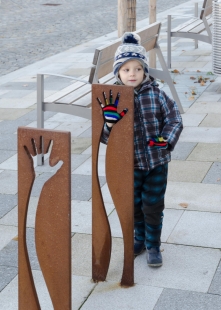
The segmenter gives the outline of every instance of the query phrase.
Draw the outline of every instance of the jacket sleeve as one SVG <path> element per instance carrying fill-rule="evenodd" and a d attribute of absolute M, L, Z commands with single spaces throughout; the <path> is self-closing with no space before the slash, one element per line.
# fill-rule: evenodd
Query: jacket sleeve
<path fill-rule="evenodd" d="M 164 137 L 168 140 L 169 148 L 171 152 L 174 148 L 176 144 L 183 129 L 183 127 L 182 118 L 177 105 L 175 101 L 168 97 L 165 92 L 161 90 L 159 94 L 159 99 L 161 106 L 161 111 L 163 115 L 163 128 L 161 134 Z"/>
<path fill-rule="evenodd" d="M 105 122 L 103 129 L 101 137 L 100 142 L 104 144 L 108 144 L 109 137 L 111 130 L 111 128 L 108 128 Z"/>

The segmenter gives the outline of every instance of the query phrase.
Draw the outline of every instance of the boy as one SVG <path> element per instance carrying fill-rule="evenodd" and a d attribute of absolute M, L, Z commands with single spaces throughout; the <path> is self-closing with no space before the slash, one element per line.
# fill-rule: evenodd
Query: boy
<path fill-rule="evenodd" d="M 156 86 L 158 86 L 153 79 L 149 77 L 145 48 L 140 45 L 140 37 L 134 33 L 125 33 L 122 39 L 122 43 L 118 48 L 115 54 L 115 58 L 113 69 L 118 85 L 134 86 L 134 195 L 134 254 L 139 255 L 146 247 L 147 255 L 147 262 L 149 266 L 157 267 L 162 265 L 162 256 L 160 251 L 164 204 L 164 198 L 167 182 L 168 163 L 171 159 L 170 152 L 174 149 L 183 128 L 181 115 L 175 102 Z M 117 109 L 118 96 L 114 104 L 108 104 L 104 93 L 106 105 L 104 106 L 98 97 L 98 100 L 102 107 L 105 123 L 101 139 L 101 142 L 107 144 L 110 133 L 113 125 L 117 123 L 126 113 L 127 109 L 118 114 Z M 112 94 L 110 91 L 110 103 L 112 103 Z"/>

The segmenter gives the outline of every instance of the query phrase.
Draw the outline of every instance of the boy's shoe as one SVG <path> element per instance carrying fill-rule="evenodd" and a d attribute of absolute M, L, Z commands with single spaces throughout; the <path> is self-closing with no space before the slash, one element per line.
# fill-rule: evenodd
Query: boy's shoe
<path fill-rule="evenodd" d="M 154 267 L 158 267 L 162 266 L 162 256 L 160 250 L 160 248 L 159 247 L 155 248 L 147 249 L 147 262 L 148 266 Z"/>
<path fill-rule="evenodd" d="M 137 241 L 135 238 L 134 241 L 134 255 L 138 255 L 142 253 L 145 248 L 145 246 L 144 241 Z"/>

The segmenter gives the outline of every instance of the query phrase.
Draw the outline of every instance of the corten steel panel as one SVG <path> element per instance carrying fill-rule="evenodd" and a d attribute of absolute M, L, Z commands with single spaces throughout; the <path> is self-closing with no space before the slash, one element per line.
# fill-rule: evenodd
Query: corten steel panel
<path fill-rule="evenodd" d="M 51 141 L 53 141 L 52 149 L 49 159 L 50 166 L 54 166 L 61 160 L 63 163 L 59 170 L 45 183 L 42 189 L 37 207 L 35 227 L 35 239 L 37 255 L 42 271 L 54 308 L 58 310 L 62 309 L 71 310 L 71 170 L 70 145 L 71 137 L 69 132 L 55 131 L 35 129 L 31 128 L 19 127 L 18 130 L 18 245 L 19 251 L 18 255 L 19 281 L 19 310 L 25 310 L 40 309 L 40 305 L 38 299 L 33 279 L 28 255 L 26 239 L 26 224 L 29 200 L 32 188 L 35 178 L 35 174 L 32 157 L 41 153 L 41 142 L 43 137 L 44 151 L 44 155 L 48 151 Z"/>
<path fill-rule="evenodd" d="M 119 113 L 125 108 L 129 109 L 128 113 L 114 126 L 110 134 L 106 154 L 106 177 L 108 186 L 116 209 L 118 214 L 123 233 L 124 247 L 124 264 L 121 285 L 130 286 L 134 285 L 134 261 L 133 246 L 134 242 L 133 238 L 134 222 L 134 143 L 133 135 L 134 129 L 134 92 L 132 87 L 94 84 L 92 87 L 92 255 L 92 278 L 96 281 L 104 281 L 107 274 L 110 260 L 111 250 L 111 234 L 108 220 L 104 206 L 98 178 L 97 165 L 99 147 L 99 143 L 104 123 L 102 110 L 96 98 L 99 97 L 104 103 L 102 94 L 104 90 L 108 98 L 110 89 L 113 91 L 113 99 L 115 100 L 118 91 L 120 93 L 120 98 L 118 108 Z"/>

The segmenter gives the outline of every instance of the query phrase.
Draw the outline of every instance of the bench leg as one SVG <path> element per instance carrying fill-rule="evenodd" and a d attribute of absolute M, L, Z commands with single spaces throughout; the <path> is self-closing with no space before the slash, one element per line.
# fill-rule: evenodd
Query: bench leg
<path fill-rule="evenodd" d="M 170 68 L 171 68 L 171 15 L 168 15 L 167 28 L 167 67 Z"/>
<path fill-rule="evenodd" d="M 179 110 L 181 114 L 184 113 L 183 107 L 182 106 L 178 95 L 176 89 L 174 85 L 171 77 L 170 74 L 169 70 L 167 68 L 166 63 L 164 59 L 163 55 L 160 48 L 158 44 L 156 44 L 155 49 L 160 63 L 163 70 L 163 77 L 167 83 L 170 88 L 172 95 L 178 106 Z"/>
<path fill-rule="evenodd" d="M 44 112 L 43 108 L 44 96 L 44 75 L 40 74 L 37 74 L 37 128 L 42 129 L 44 128 Z M 44 158 L 43 151 L 42 154 L 38 154 L 37 157 L 37 165 L 39 166 L 43 165 L 44 161 Z M 43 144 L 42 146 L 42 150 L 43 150 Z"/>
<path fill-rule="evenodd" d="M 198 18 L 198 4 L 196 1 L 195 6 L 195 17 Z M 199 48 L 198 47 L 198 40 L 195 40 L 195 49 Z"/>

